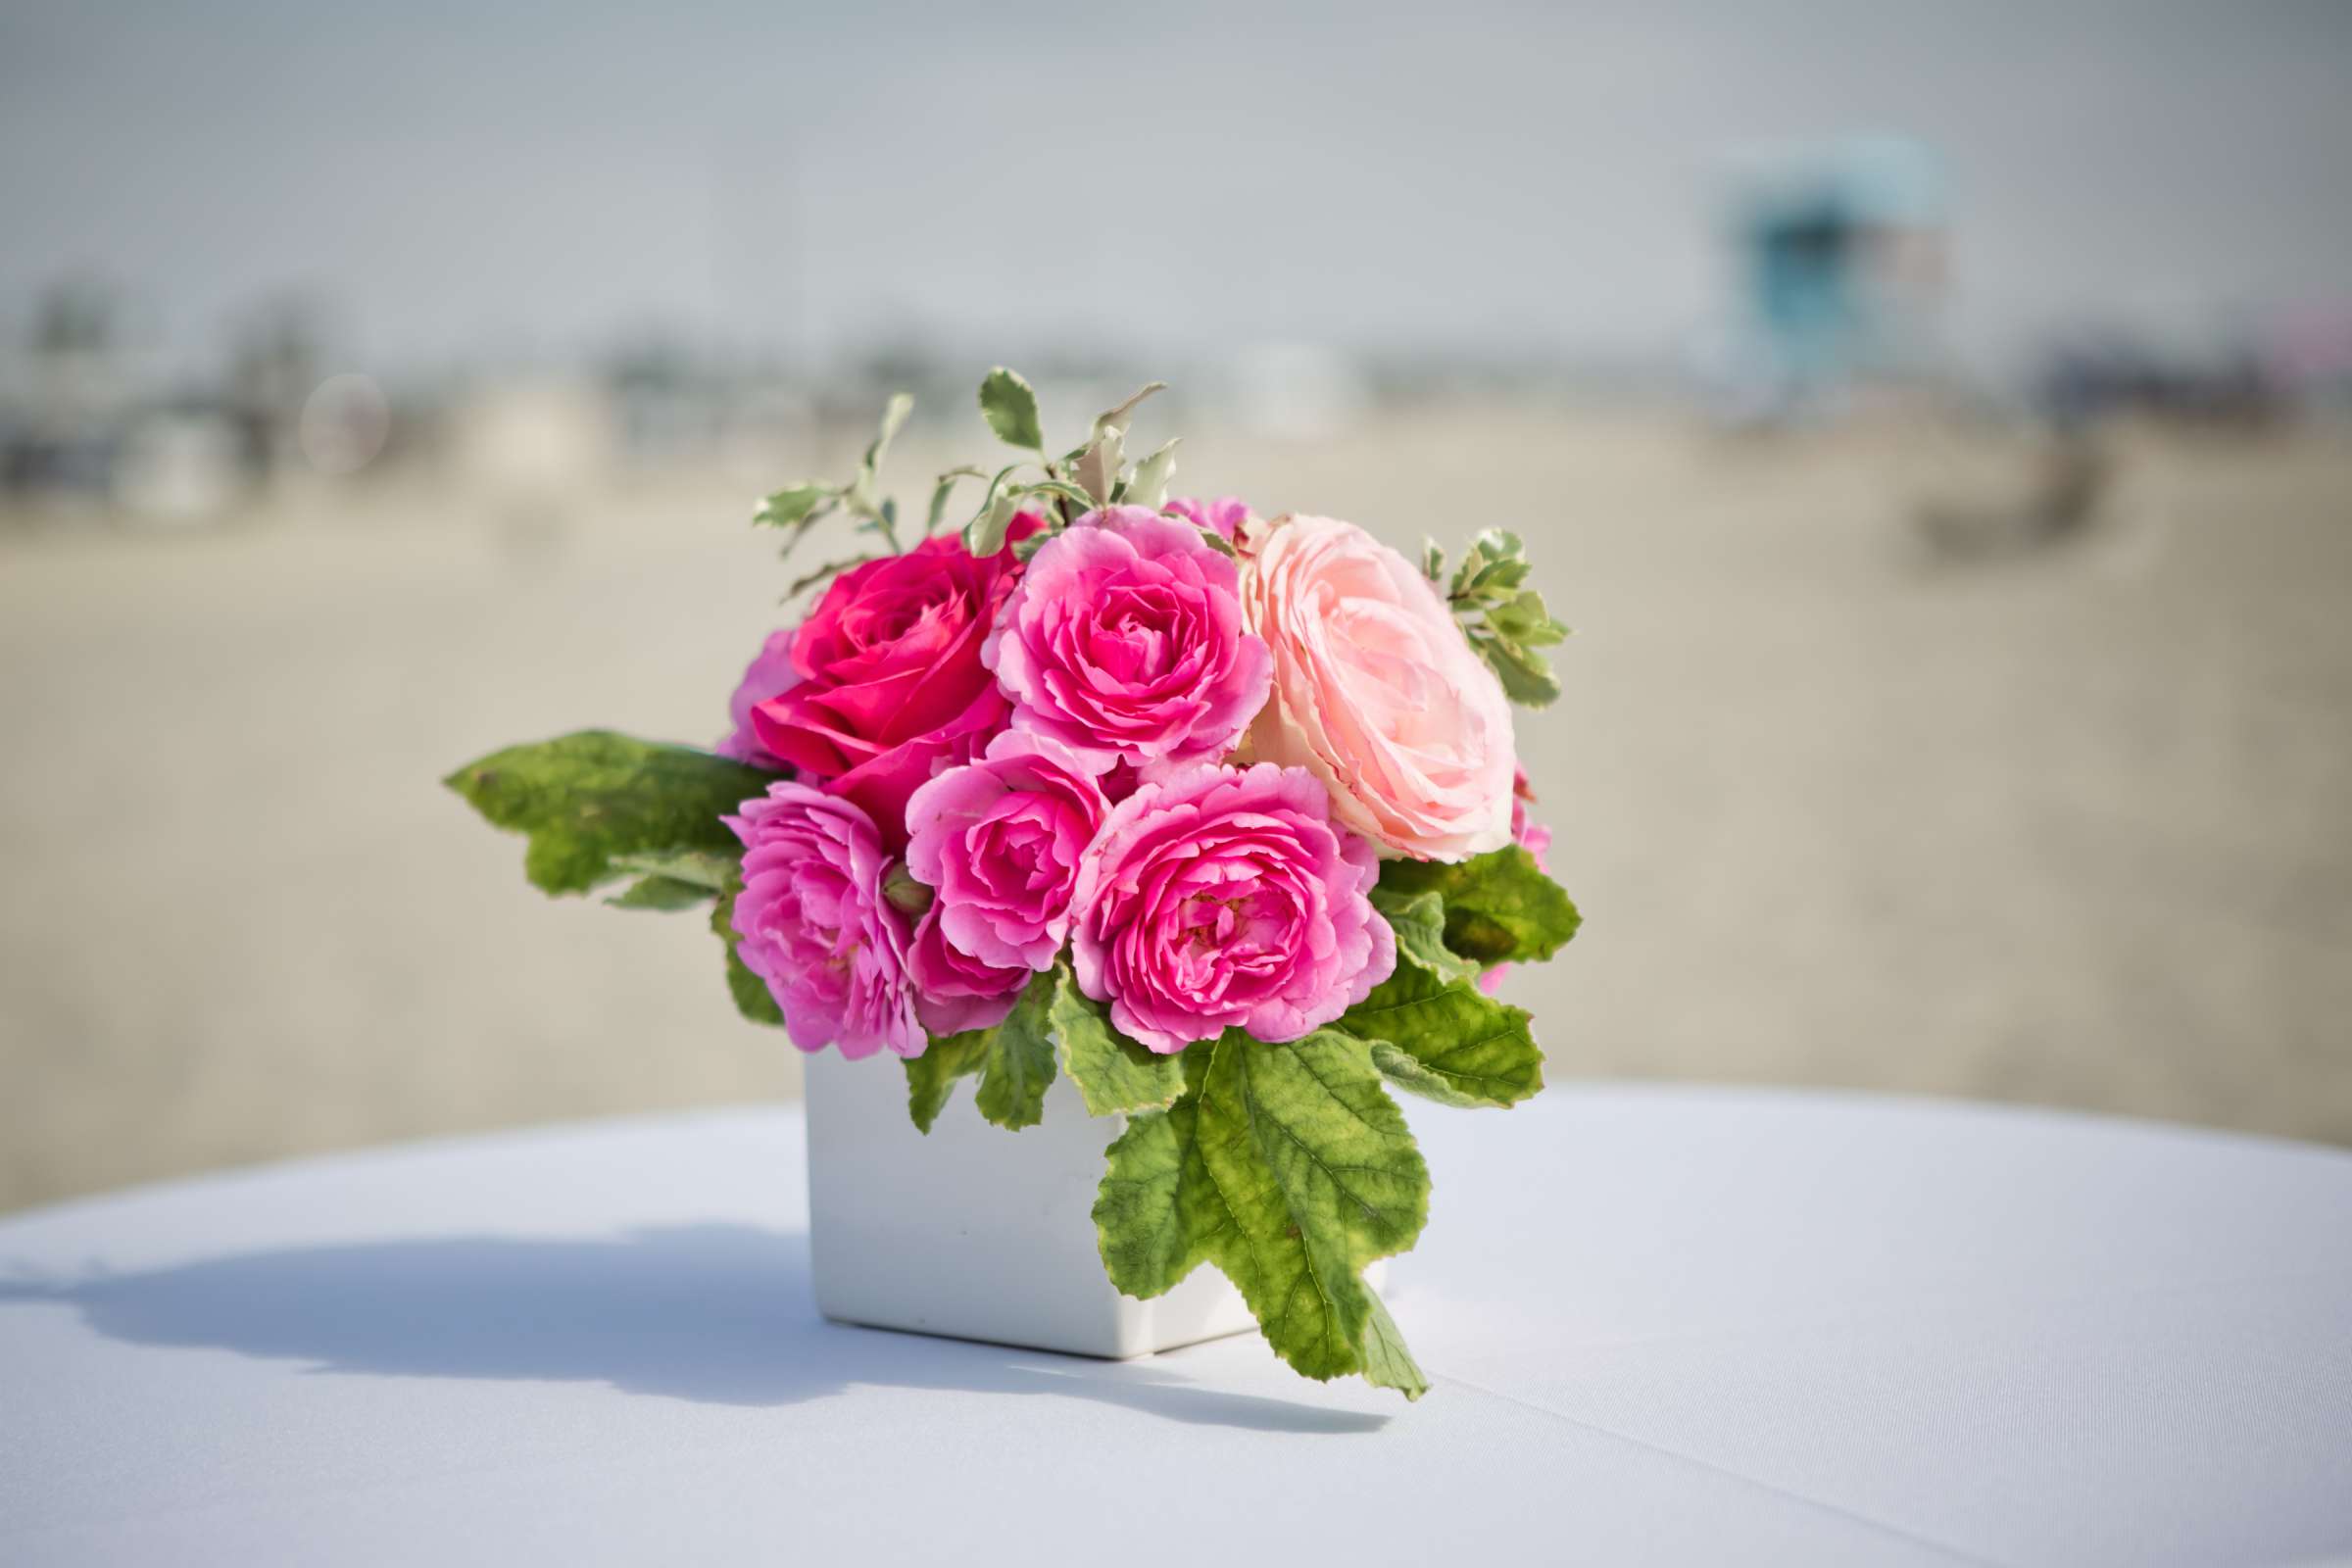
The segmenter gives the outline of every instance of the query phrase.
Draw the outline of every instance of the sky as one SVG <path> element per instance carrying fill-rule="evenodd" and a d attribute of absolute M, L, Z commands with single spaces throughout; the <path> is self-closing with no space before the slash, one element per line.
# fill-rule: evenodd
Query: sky
<path fill-rule="evenodd" d="M 1275 342 L 1618 361 L 1671 358 L 1727 311 L 1721 198 L 1740 155 L 1874 133 L 1915 137 L 1942 163 L 1953 237 L 1950 329 L 1966 350 L 2000 355 L 2053 327 L 2117 320 L 2180 332 L 2280 307 L 2343 305 L 2352 289 L 2352 7 L 2326 4 L 1517 6 L 1060 5 L 926 6 L 341 4 L 285 0 L 0 4 L 0 326 L 17 328 L 45 281 L 90 271 L 125 289 L 162 352 L 186 364 L 218 352 L 233 313 L 280 290 L 328 299 L 354 360 L 388 371 L 574 355 L 657 329 L 706 345 L 821 359 L 894 341 L 1002 358 L 1038 345 L 1200 355 Z"/>

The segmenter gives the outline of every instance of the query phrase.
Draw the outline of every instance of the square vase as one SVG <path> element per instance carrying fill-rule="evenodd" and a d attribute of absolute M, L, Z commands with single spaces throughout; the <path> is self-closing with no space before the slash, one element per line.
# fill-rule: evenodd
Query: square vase
<path fill-rule="evenodd" d="M 1108 1358 L 1136 1356 L 1255 1328 L 1238 1290 L 1207 1264 L 1162 1297 L 1144 1302 L 1118 1294 L 1103 1272 L 1092 1214 L 1108 1146 L 1124 1123 L 1117 1117 L 1092 1118 L 1068 1080 L 1057 1077 L 1047 1094 L 1042 1124 L 1012 1132 L 986 1123 L 971 1105 L 972 1085 L 960 1085 L 927 1136 L 909 1121 L 906 1073 L 888 1054 L 851 1062 L 829 1050 L 806 1057 L 810 1241 L 815 1293 L 820 1312 L 836 1321 Z"/>

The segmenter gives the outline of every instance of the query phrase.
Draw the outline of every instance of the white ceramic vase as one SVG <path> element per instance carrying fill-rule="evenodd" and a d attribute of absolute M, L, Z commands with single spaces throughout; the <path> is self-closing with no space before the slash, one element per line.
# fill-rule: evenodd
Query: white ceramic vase
<path fill-rule="evenodd" d="M 906 1076 L 897 1058 L 884 1055 L 852 1062 L 827 1050 L 806 1058 L 810 1236 L 815 1294 L 821 1313 L 838 1321 L 1110 1358 L 1128 1358 L 1255 1327 L 1237 1290 L 1207 1264 L 1163 1297 L 1146 1302 L 1119 1295 L 1103 1273 L 1092 1213 L 1108 1145 L 1124 1123 L 1117 1117 L 1091 1118 L 1067 1078 L 1057 1078 L 1048 1093 L 1042 1124 L 1012 1133 L 984 1122 L 971 1104 L 972 1083 L 962 1083 L 926 1136 L 909 1121 Z"/>

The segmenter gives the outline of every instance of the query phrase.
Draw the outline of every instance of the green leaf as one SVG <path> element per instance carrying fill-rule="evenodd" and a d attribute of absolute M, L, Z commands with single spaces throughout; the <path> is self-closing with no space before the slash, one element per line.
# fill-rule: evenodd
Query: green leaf
<path fill-rule="evenodd" d="M 1531 709 L 1547 707 L 1561 695 L 1561 689 L 1546 661 L 1507 639 L 1490 634 L 1474 633 L 1469 637 L 1473 646 L 1496 675 L 1508 699 Z"/>
<path fill-rule="evenodd" d="M 1013 1131 L 1042 1122 L 1044 1097 L 1055 1072 L 1055 1053 L 1050 1030 L 1049 1011 L 1055 991 L 1053 973 L 1034 978 L 1023 991 L 1011 1013 L 989 1034 L 989 1044 L 975 1102 L 985 1120 Z"/>
<path fill-rule="evenodd" d="M 1411 1355 L 1380 1298 L 1367 1287 L 1365 1293 L 1372 1304 L 1365 1337 L 1364 1375 L 1368 1383 L 1400 1391 L 1409 1403 L 1416 1400 L 1429 1391 L 1428 1381 Z"/>
<path fill-rule="evenodd" d="M 1126 504 L 1145 507 L 1155 512 L 1163 507 L 1170 482 L 1176 470 L 1175 454 L 1181 437 L 1167 442 L 1137 466 L 1128 482 L 1124 498 Z"/>
<path fill-rule="evenodd" d="M 740 851 L 736 850 L 728 853 L 685 852 L 669 854 L 615 856 L 614 864 L 623 871 L 684 882 L 708 893 L 722 892 L 740 873 Z"/>
<path fill-rule="evenodd" d="M 1202 528 L 1199 530 L 1204 544 L 1219 553 L 1231 558 L 1238 559 L 1238 553 L 1233 543 L 1212 529 Z"/>
<path fill-rule="evenodd" d="M 1000 367 L 992 370 L 980 386 L 978 397 L 980 411 L 993 432 L 1006 445 L 1043 454 L 1043 437 L 1035 395 L 1028 383 L 1012 370 Z"/>
<path fill-rule="evenodd" d="M 879 558 L 875 553 L 867 552 L 846 559 L 830 562 L 793 581 L 783 597 L 786 602 L 797 597 L 805 590 L 819 583 L 824 583 L 843 572 Z"/>
<path fill-rule="evenodd" d="M 1320 1380 L 1366 1369 L 1366 1338 L 1375 1303 L 1359 1275 L 1366 1263 L 1410 1248 L 1426 1220 L 1429 1175 L 1402 1117 L 1383 1090 L 1361 1041 L 1326 1029 L 1287 1044 L 1261 1043 L 1231 1030 L 1216 1043 L 1199 1101 L 1196 1135 L 1207 1173 L 1230 1222 L 1214 1239 L 1214 1260 L 1243 1293 L 1275 1351 L 1303 1375 Z"/>
<path fill-rule="evenodd" d="M 1469 978 L 1450 977 L 1425 965 L 1400 948 L 1396 969 L 1363 1001 L 1344 1014 L 1333 1027 L 1371 1044 L 1369 1061 L 1398 1087 L 1450 1105 L 1509 1106 L 1542 1089 L 1543 1055 L 1531 1033 L 1529 1013 L 1486 997 Z"/>
<path fill-rule="evenodd" d="M 1133 1114 L 1106 1152 L 1106 1168 L 1093 1211 L 1105 1271 L 1115 1288 L 1130 1296 L 1147 1299 L 1167 1292 L 1212 1255 L 1230 1220 L 1201 1155 L 1197 1138 L 1199 1091 L 1209 1064 L 1211 1049 L 1200 1045 L 1177 1055 L 1186 1093 L 1165 1110 Z"/>
<path fill-rule="evenodd" d="M 944 519 L 947 504 L 959 480 L 963 478 L 988 478 L 984 470 L 968 466 L 959 466 L 940 475 L 935 487 L 927 510 L 925 531 L 926 535 L 936 533 Z"/>
<path fill-rule="evenodd" d="M 507 748 L 460 768 L 443 780 L 496 826 L 528 834 L 524 870 L 532 884 L 551 894 L 583 892 L 623 872 L 620 858 L 689 852 L 734 855 L 740 846 L 718 817 L 765 792 L 772 774 L 690 748 L 644 742 L 608 731 L 583 731 L 545 742 Z"/>
<path fill-rule="evenodd" d="M 1156 1054 L 1115 1029 L 1102 1006 L 1085 996 L 1066 968 L 1057 966 L 1047 978 L 1054 983 L 1049 1009 L 1049 1023 L 1060 1050 L 1060 1063 L 1080 1092 L 1090 1117 L 1167 1107 L 1185 1091 L 1182 1054 Z"/>
<path fill-rule="evenodd" d="M 632 883 L 624 892 L 604 901 L 615 908 L 673 911 L 691 907 L 712 897 L 712 889 L 670 877 L 651 875 Z"/>
<path fill-rule="evenodd" d="M 1100 433 L 1078 457 L 1075 466 L 1075 477 L 1087 496 L 1089 505 L 1108 504 L 1124 460 L 1122 430 L 1114 429 Z"/>
<path fill-rule="evenodd" d="M 1422 548 L 1421 568 L 1424 575 L 1434 584 L 1442 584 L 1444 576 L 1446 558 L 1444 550 L 1436 541 L 1425 537 Z"/>
<path fill-rule="evenodd" d="M 1455 863 L 1395 859 L 1382 863 L 1379 886 L 1384 894 L 1407 897 L 1434 891 L 1446 901 L 1446 945 L 1483 966 L 1505 961 L 1533 961 L 1547 958 L 1576 934 L 1582 919 L 1565 891 L 1544 873 L 1525 848 L 1513 845 Z"/>
<path fill-rule="evenodd" d="M 1392 927 L 1400 956 L 1408 956 L 1446 978 L 1475 979 L 1483 967 L 1476 961 L 1454 954 L 1445 943 L 1445 902 L 1439 894 L 1430 891 L 1408 894 L 1391 888 L 1375 887 L 1370 900 Z"/>
<path fill-rule="evenodd" d="M 739 938 L 733 929 L 731 918 L 736 899 L 741 890 L 740 882 L 731 878 L 719 895 L 712 916 L 712 928 L 724 947 L 727 983 L 738 1011 L 749 1021 L 782 1028 L 784 1021 L 780 1008 L 762 979 L 743 963 L 738 952 Z"/>
<path fill-rule="evenodd" d="M 1005 488 L 1004 482 L 1019 466 L 1013 465 L 1001 469 L 992 481 L 980 512 L 964 531 L 963 539 L 967 553 L 977 558 L 991 557 L 1002 550 L 1011 522 L 1020 510 L 1020 498 L 1017 491 Z"/>
<path fill-rule="evenodd" d="M 1155 381 L 1148 384 L 1120 405 L 1099 416 L 1093 425 L 1093 435 L 1098 439 L 1108 434 L 1124 435 L 1136 408 L 1150 397 L 1166 388 L 1166 383 Z"/>
<path fill-rule="evenodd" d="M 923 1054 L 904 1060 L 909 1091 L 909 1112 L 917 1130 L 927 1135 L 951 1095 L 956 1081 L 981 1070 L 993 1042 L 994 1029 L 981 1029 L 931 1040 Z"/>
<path fill-rule="evenodd" d="M 840 487 L 813 481 L 806 481 L 766 496 L 756 510 L 753 520 L 755 525 L 771 526 L 803 526 L 811 523 L 838 500 Z"/>

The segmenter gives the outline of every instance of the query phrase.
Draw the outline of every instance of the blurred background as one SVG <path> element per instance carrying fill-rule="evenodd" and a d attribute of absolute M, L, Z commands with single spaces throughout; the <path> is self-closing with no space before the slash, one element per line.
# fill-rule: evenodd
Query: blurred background
<path fill-rule="evenodd" d="M 0 27 L 0 1208 L 295 1152 L 544 1120 L 796 1094 L 794 1053 L 734 1017 L 701 921 L 545 899 L 438 777 L 494 746 L 594 724 L 708 744 L 792 573 L 747 523 L 760 492 L 850 467 L 888 390 L 919 398 L 890 475 L 903 498 L 987 449 L 970 391 L 993 363 L 1025 368 L 1063 434 L 1151 376 L 1175 383 L 1138 421 L 1138 446 L 1186 435 L 1178 490 L 1349 516 L 1401 545 L 1515 526 L 1575 638 L 1558 657 L 1566 696 L 1521 731 L 1561 876 L 1589 915 L 1565 956 L 1509 984 L 1539 1017 L 1556 1083 L 1599 1074 L 1838 1086 L 2032 1102 L 2352 1143 L 2352 8 L 2307 5 L 1213 6 L 498 6 L 4 1 Z"/>

